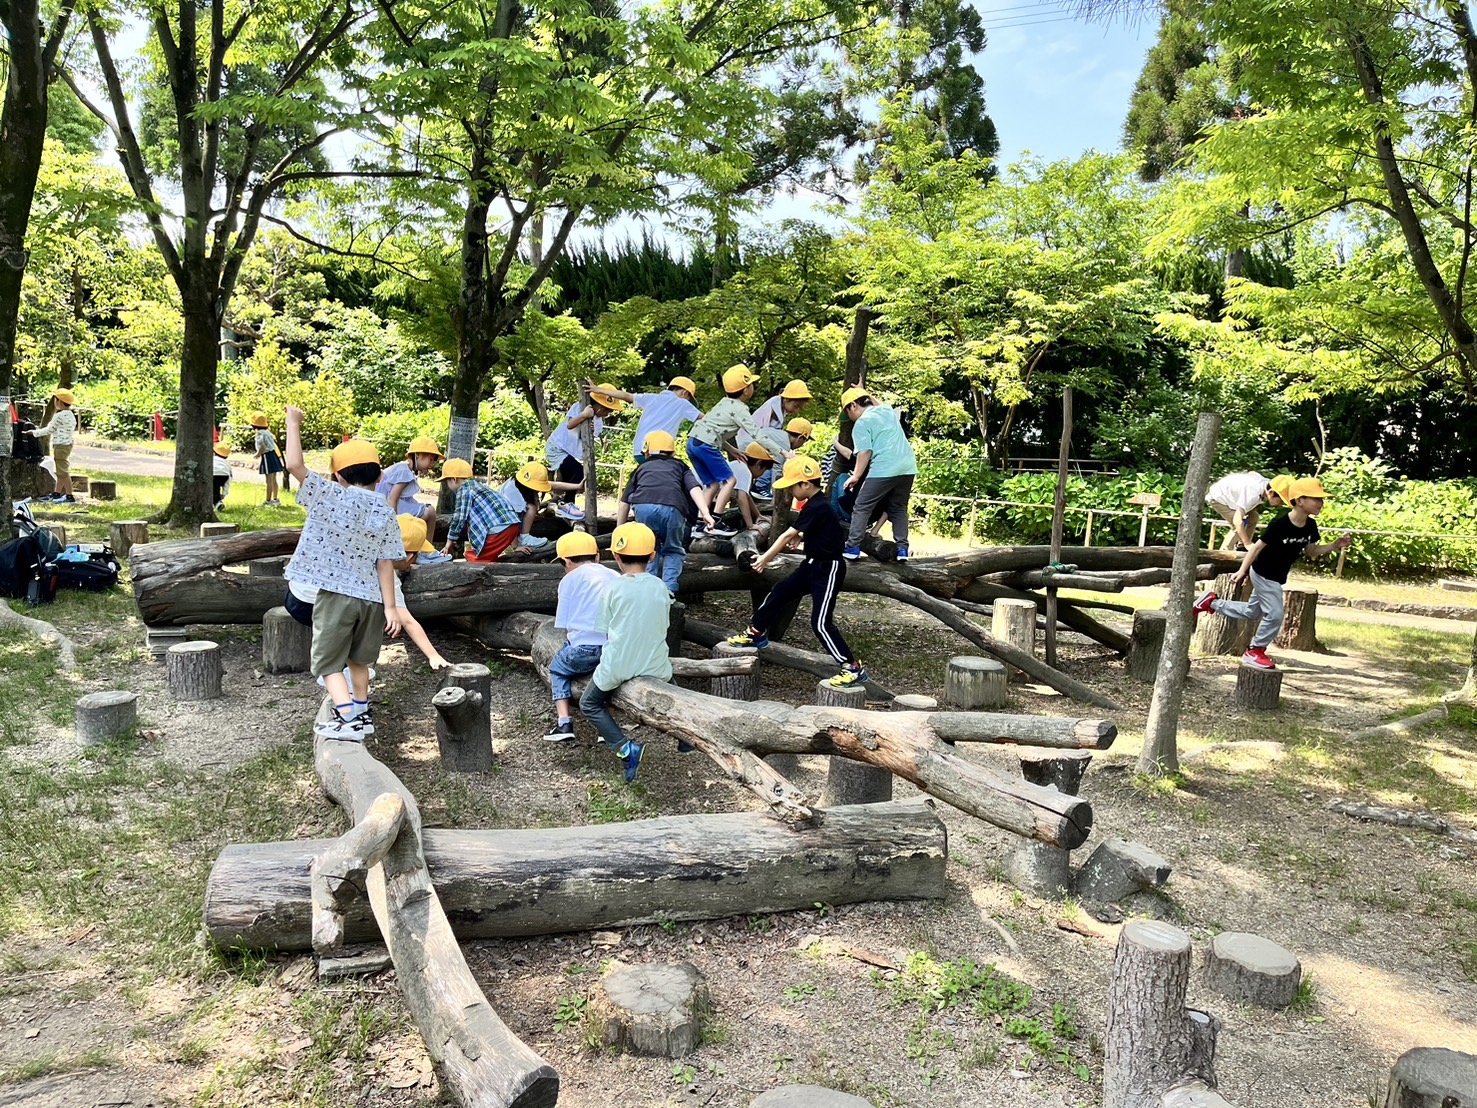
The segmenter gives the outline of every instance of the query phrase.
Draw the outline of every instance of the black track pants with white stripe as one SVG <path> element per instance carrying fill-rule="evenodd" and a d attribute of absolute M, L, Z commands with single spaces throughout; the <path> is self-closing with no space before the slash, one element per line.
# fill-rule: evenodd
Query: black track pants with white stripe
<path fill-rule="evenodd" d="M 854 656 L 833 619 L 837 598 L 845 581 L 846 567 L 844 561 L 814 561 L 807 558 L 796 570 L 773 588 L 754 615 L 753 624 L 755 630 L 766 633 L 776 614 L 808 592 L 812 599 L 812 629 L 826 651 L 840 663 L 853 662 Z"/>

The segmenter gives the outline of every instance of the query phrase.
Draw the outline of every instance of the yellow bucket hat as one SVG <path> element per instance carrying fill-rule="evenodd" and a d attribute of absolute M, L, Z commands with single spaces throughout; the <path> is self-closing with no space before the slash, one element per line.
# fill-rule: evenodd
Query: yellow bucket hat
<path fill-rule="evenodd" d="M 63 388 L 59 388 L 51 394 L 56 400 L 69 406 L 75 405 L 75 398 L 74 394 L 71 390 Z"/>
<path fill-rule="evenodd" d="M 420 436 L 413 439 L 408 446 L 406 453 L 407 458 L 415 454 L 423 453 L 433 455 L 439 460 L 444 459 L 444 455 L 440 450 L 436 441 L 428 436 Z"/>
<path fill-rule="evenodd" d="M 785 426 L 786 433 L 797 434 L 807 437 L 813 436 L 814 428 L 811 422 L 801 417 L 793 417 Z"/>
<path fill-rule="evenodd" d="M 365 440 L 352 439 L 334 448 L 331 454 L 331 472 L 336 474 L 348 467 L 361 464 L 371 463 L 376 465 L 380 464 L 380 456 L 375 445 Z"/>
<path fill-rule="evenodd" d="M 852 387 L 843 392 L 840 405 L 843 410 L 860 399 L 870 396 L 869 390 L 859 387 Z"/>
<path fill-rule="evenodd" d="M 470 463 L 463 459 L 454 458 L 445 462 L 440 480 L 457 479 L 469 479 L 473 477 L 473 469 Z"/>
<path fill-rule="evenodd" d="M 616 386 L 607 382 L 594 386 L 591 390 L 592 400 L 611 411 L 617 413 L 624 411 L 627 402 L 608 395 L 602 395 L 602 392 L 614 391 Z"/>
<path fill-rule="evenodd" d="M 268 418 L 264 413 L 258 412 L 252 415 L 249 422 L 252 427 L 260 429 L 264 429 L 268 427 Z"/>
<path fill-rule="evenodd" d="M 427 541 L 427 527 L 424 520 L 409 514 L 402 514 L 396 517 L 406 554 L 431 553 L 436 549 Z"/>
<path fill-rule="evenodd" d="M 579 531 L 572 531 L 558 538 L 556 545 L 556 555 L 559 559 L 590 556 L 598 556 L 598 544 L 596 538 L 587 532 Z"/>
<path fill-rule="evenodd" d="M 1302 497 L 1307 497 L 1321 499 L 1328 499 L 1329 495 L 1318 478 L 1313 477 L 1294 480 L 1289 489 L 1290 502 Z"/>
<path fill-rule="evenodd" d="M 230 452 L 230 448 L 228 444 L 223 442 L 218 442 L 213 445 L 213 451 L 215 455 L 223 459 L 229 457 Z"/>
<path fill-rule="evenodd" d="M 549 492 L 552 486 L 547 468 L 542 464 L 535 462 L 531 462 L 522 466 L 516 473 L 516 481 L 538 492 Z"/>
<path fill-rule="evenodd" d="M 758 377 L 749 370 L 747 366 L 740 363 L 733 366 L 722 374 L 722 384 L 725 392 L 731 394 L 738 393 L 757 381 Z"/>
<path fill-rule="evenodd" d="M 695 382 L 689 377 L 680 375 L 671 379 L 668 383 L 668 387 L 679 387 L 685 390 L 690 394 L 695 396 L 697 392 L 697 387 Z"/>
<path fill-rule="evenodd" d="M 635 557 L 648 556 L 654 554 L 656 543 L 654 532 L 647 526 L 638 522 L 630 522 L 616 528 L 612 534 L 611 549 L 613 553 Z"/>
<path fill-rule="evenodd" d="M 813 459 L 806 456 L 799 456 L 786 461 L 782 476 L 773 482 L 773 487 L 777 489 L 787 488 L 804 481 L 812 481 L 819 482 L 823 479 L 820 465 Z"/>
<path fill-rule="evenodd" d="M 813 397 L 805 382 L 799 379 L 792 379 L 785 386 L 781 394 L 782 398 L 787 399 L 811 400 Z"/>
<path fill-rule="evenodd" d="M 676 443 L 674 437 L 666 431 L 656 430 L 647 434 L 643 444 L 643 450 L 645 454 L 660 453 L 674 453 L 676 449 Z"/>

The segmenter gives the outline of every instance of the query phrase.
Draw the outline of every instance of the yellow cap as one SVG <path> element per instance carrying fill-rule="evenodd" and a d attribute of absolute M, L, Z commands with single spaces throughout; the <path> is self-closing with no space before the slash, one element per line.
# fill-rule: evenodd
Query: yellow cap
<path fill-rule="evenodd" d="M 662 453 L 674 453 L 676 449 L 676 443 L 674 438 L 670 433 L 660 430 L 656 430 L 647 434 L 643 444 L 643 450 L 645 454 Z"/>
<path fill-rule="evenodd" d="M 608 382 L 595 385 L 591 391 L 592 399 L 604 407 L 617 413 L 625 409 L 626 405 L 625 401 L 609 396 L 600 395 L 602 391 L 613 391 L 616 387 Z"/>
<path fill-rule="evenodd" d="M 697 392 L 697 387 L 695 382 L 689 377 L 680 375 L 671 379 L 668 384 L 668 387 L 679 387 L 685 390 L 690 394 L 695 396 Z"/>
<path fill-rule="evenodd" d="M 868 391 L 864 388 L 858 387 L 853 387 L 844 391 L 841 398 L 841 407 L 843 410 L 858 400 L 870 395 Z"/>
<path fill-rule="evenodd" d="M 365 463 L 380 464 L 380 456 L 375 445 L 365 440 L 352 439 L 334 448 L 331 454 L 331 472 L 335 474 L 348 467 Z"/>
<path fill-rule="evenodd" d="M 537 462 L 528 462 L 517 471 L 516 481 L 538 492 L 549 492 L 552 487 L 547 467 Z"/>
<path fill-rule="evenodd" d="M 1289 491 L 1295 480 L 1294 476 L 1284 474 L 1272 479 L 1269 484 L 1272 491 L 1285 503 L 1289 503 Z"/>
<path fill-rule="evenodd" d="M 773 487 L 777 489 L 788 488 L 802 481 L 812 481 L 819 482 L 823 479 L 821 466 L 813 459 L 804 455 L 789 459 L 785 463 L 782 476 L 773 482 Z"/>
<path fill-rule="evenodd" d="M 406 454 L 407 458 L 415 454 L 424 453 L 433 455 L 439 460 L 445 458 L 435 440 L 428 436 L 420 436 L 413 439 L 407 448 Z"/>
<path fill-rule="evenodd" d="M 768 461 L 772 462 L 775 460 L 773 454 L 761 444 L 756 441 L 748 444 L 743 451 L 744 456 L 750 459 Z"/>
<path fill-rule="evenodd" d="M 796 434 L 808 437 L 813 436 L 814 428 L 811 422 L 801 417 L 794 417 L 786 424 L 785 429 L 787 433 Z"/>
<path fill-rule="evenodd" d="M 782 391 L 781 396 L 786 399 L 798 399 L 809 400 L 814 398 L 805 382 L 799 379 L 793 379 L 787 383 Z"/>
<path fill-rule="evenodd" d="M 407 555 L 419 553 L 432 553 L 435 549 L 427 540 L 427 527 L 425 521 L 413 515 L 400 513 L 396 518 Z"/>
<path fill-rule="evenodd" d="M 71 390 L 63 388 L 58 388 L 52 395 L 57 400 L 70 406 L 76 403 L 74 394 Z"/>
<path fill-rule="evenodd" d="M 268 427 L 268 421 L 267 416 L 263 413 L 259 412 L 253 414 L 250 419 L 250 425 L 253 427 L 263 429 Z"/>
<path fill-rule="evenodd" d="M 230 450 L 228 443 L 218 442 L 213 445 L 213 451 L 215 455 L 221 458 L 229 458 Z"/>
<path fill-rule="evenodd" d="M 611 551 L 616 554 L 634 557 L 649 556 L 655 552 L 656 542 L 654 532 L 644 524 L 637 522 L 630 522 L 616 528 L 612 534 Z"/>
<path fill-rule="evenodd" d="M 1293 480 L 1289 489 L 1289 502 L 1295 502 L 1298 498 L 1305 497 L 1324 499 L 1328 499 L 1328 494 L 1318 478 L 1314 477 Z"/>
<path fill-rule="evenodd" d="M 440 480 L 457 479 L 470 479 L 473 475 L 473 469 L 470 463 L 463 459 L 454 458 L 445 462 L 442 468 L 442 475 Z"/>
<path fill-rule="evenodd" d="M 558 538 L 556 545 L 556 554 L 560 559 L 591 556 L 598 556 L 598 544 L 596 538 L 587 532 L 579 531 L 572 531 Z"/>
<path fill-rule="evenodd" d="M 743 364 L 736 364 L 722 374 L 722 380 L 723 388 L 726 393 L 734 394 L 742 391 L 748 386 L 757 381 L 758 377 L 754 374 Z"/>

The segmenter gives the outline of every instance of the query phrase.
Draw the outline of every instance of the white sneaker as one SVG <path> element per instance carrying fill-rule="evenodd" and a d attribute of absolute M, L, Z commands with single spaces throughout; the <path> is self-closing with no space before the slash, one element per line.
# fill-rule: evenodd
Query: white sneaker
<path fill-rule="evenodd" d="M 363 742 L 364 738 L 363 728 L 358 718 L 347 720 L 334 707 L 327 719 L 315 721 L 314 732 L 317 737 L 342 741 Z"/>

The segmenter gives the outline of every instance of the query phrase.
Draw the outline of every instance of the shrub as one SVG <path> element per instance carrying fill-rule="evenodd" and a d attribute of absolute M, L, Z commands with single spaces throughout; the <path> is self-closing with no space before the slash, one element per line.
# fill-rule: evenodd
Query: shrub
<path fill-rule="evenodd" d="M 534 413 L 522 396 L 511 389 L 502 388 L 479 406 L 478 449 L 541 455 L 543 450 L 543 442 Z M 450 423 L 449 404 L 430 409 L 393 412 L 368 416 L 360 424 L 357 435 L 378 444 L 382 458 L 397 458 L 403 455 L 411 439 L 420 435 L 430 435 L 445 449 Z"/>
<path fill-rule="evenodd" d="M 264 412 L 279 443 L 283 442 L 286 406 L 296 406 L 304 411 L 303 446 L 309 449 L 331 446 L 353 431 L 355 423 L 352 392 L 331 372 L 321 373 L 312 380 L 304 380 L 299 364 L 272 340 L 258 343 L 251 360 L 237 364 L 226 373 L 227 414 L 221 438 L 242 449 L 252 440 L 251 415 L 256 412 Z"/>

